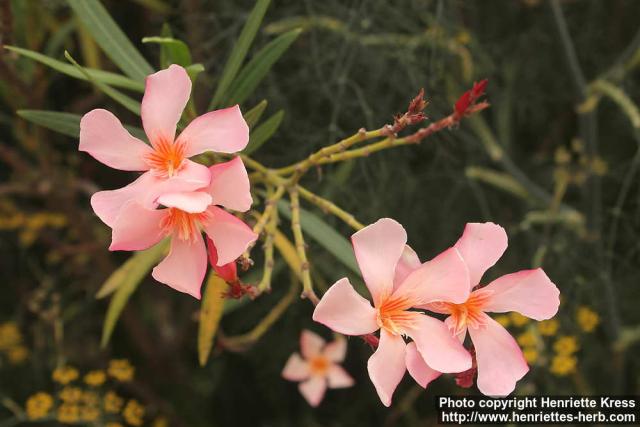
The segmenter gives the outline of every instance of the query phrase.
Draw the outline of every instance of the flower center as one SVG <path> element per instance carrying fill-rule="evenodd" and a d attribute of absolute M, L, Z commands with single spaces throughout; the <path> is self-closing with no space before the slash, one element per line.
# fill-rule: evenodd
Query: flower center
<path fill-rule="evenodd" d="M 166 178 L 173 176 L 181 167 L 184 159 L 185 145 L 183 142 L 171 142 L 165 139 L 159 139 L 153 146 L 153 151 L 145 157 L 147 162 L 155 174 L 161 177 Z"/>
<path fill-rule="evenodd" d="M 166 208 L 167 213 L 162 220 L 160 225 L 166 235 L 170 235 L 184 241 L 195 241 L 201 234 L 201 229 L 202 223 L 206 221 L 208 216 L 207 211 L 200 213 L 189 213 L 176 208 Z"/>
<path fill-rule="evenodd" d="M 325 375 L 329 367 L 329 361 L 325 356 L 320 355 L 315 357 L 310 360 L 309 364 L 312 374 L 320 376 Z"/>
<path fill-rule="evenodd" d="M 445 303 L 441 303 L 444 310 L 450 313 L 452 322 L 450 326 L 454 334 L 458 334 L 465 330 L 467 326 L 476 329 L 486 326 L 483 308 L 489 298 L 494 292 L 490 290 L 479 289 L 479 290 L 472 292 L 467 301 L 461 304 Z"/>
<path fill-rule="evenodd" d="M 381 304 L 377 309 L 377 323 L 379 327 L 384 329 L 394 335 L 406 335 L 408 330 L 411 329 L 416 318 L 420 313 L 408 310 L 412 307 L 411 301 L 407 298 L 390 297 L 383 300 Z"/>

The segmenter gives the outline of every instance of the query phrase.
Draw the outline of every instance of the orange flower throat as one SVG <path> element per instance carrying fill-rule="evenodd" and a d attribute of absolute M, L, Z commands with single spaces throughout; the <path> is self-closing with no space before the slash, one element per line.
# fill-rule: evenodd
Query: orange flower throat
<path fill-rule="evenodd" d="M 320 376 L 324 376 L 328 369 L 330 364 L 328 359 L 324 355 L 319 355 L 309 360 L 309 366 L 312 374 Z"/>
<path fill-rule="evenodd" d="M 209 215 L 206 211 L 201 213 L 189 213 L 176 208 L 168 208 L 166 214 L 161 223 L 161 227 L 166 235 L 170 235 L 184 241 L 194 241 L 200 237 L 203 223 L 207 221 Z"/>
<path fill-rule="evenodd" d="M 483 309 L 487 301 L 494 291 L 480 289 L 471 293 L 467 301 L 461 304 L 445 303 L 441 303 L 442 309 L 451 315 L 452 326 L 449 327 L 453 329 L 454 334 L 458 334 L 465 330 L 465 328 L 470 327 L 476 329 L 486 326 L 485 318 Z"/>
<path fill-rule="evenodd" d="M 377 309 L 377 323 L 379 327 L 384 329 L 394 335 L 406 335 L 407 331 L 413 327 L 416 318 L 420 313 L 408 310 L 414 305 L 410 299 L 405 297 L 395 298 L 389 297 L 382 300 L 380 305 Z"/>
<path fill-rule="evenodd" d="M 151 168 L 155 174 L 161 177 L 166 178 L 173 176 L 182 166 L 185 155 L 185 144 L 182 142 L 171 142 L 165 139 L 160 139 L 155 143 L 153 145 L 153 150 L 146 158 L 147 163 Z"/>

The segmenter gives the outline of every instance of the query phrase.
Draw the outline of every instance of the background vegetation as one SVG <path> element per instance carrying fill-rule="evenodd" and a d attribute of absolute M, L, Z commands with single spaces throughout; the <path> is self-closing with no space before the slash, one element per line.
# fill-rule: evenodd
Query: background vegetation
<path fill-rule="evenodd" d="M 277 35 L 298 27 L 304 31 L 243 106 L 243 111 L 268 99 L 267 116 L 285 110 L 283 124 L 254 157 L 267 166 L 285 166 L 362 128 L 374 129 L 389 121 L 424 86 L 431 121 L 448 115 L 457 97 L 475 81 L 488 77 L 490 109 L 417 145 L 384 151 L 364 159 L 328 166 L 305 176 L 304 185 L 354 214 L 364 224 L 388 215 L 407 227 L 411 244 L 425 261 L 457 240 L 466 222 L 493 221 L 507 228 L 511 246 L 491 276 L 542 265 L 563 294 L 557 322 L 534 325 L 516 317 L 501 317 L 525 349 L 533 369 L 516 389 L 516 393 L 640 394 L 638 343 L 640 339 L 640 185 L 640 116 L 637 105 L 640 95 L 640 3 L 632 0 L 496 1 L 426 0 L 278 1 L 271 5 L 250 55 Z M 329 392 L 321 407 L 313 411 L 280 372 L 289 354 L 297 349 L 300 330 L 307 327 L 329 338 L 329 331 L 311 321 L 312 305 L 297 299 L 261 339 L 239 353 L 216 346 L 207 366 L 199 367 L 196 343 L 199 302 L 147 278 L 130 300 L 106 349 L 100 349 L 100 337 L 107 301 L 94 298 L 103 281 L 130 255 L 108 252 L 109 230 L 93 215 L 88 199 L 97 189 L 121 187 L 133 178 L 110 170 L 77 150 L 77 139 L 51 132 L 15 115 L 20 109 L 47 109 L 82 114 L 95 107 L 109 108 L 128 124 L 139 125 L 138 118 L 83 81 L 75 80 L 5 49 L 0 60 L 0 254 L 0 426 L 29 424 L 19 420 L 48 402 L 44 394 L 26 403 L 37 391 L 53 397 L 57 406 L 69 372 L 53 371 L 66 363 L 78 368 L 80 376 L 94 370 L 115 372 L 100 389 L 100 396 L 114 390 L 128 402 L 136 401 L 146 409 L 142 418 L 134 404 L 111 421 L 179 426 L 276 425 L 280 426 L 425 425 L 435 422 L 434 394 L 477 393 L 476 389 L 458 389 L 449 375 L 422 391 L 405 378 L 389 411 L 381 405 L 365 371 L 371 349 L 359 340 L 350 340 L 346 368 L 358 381 L 354 388 Z M 164 22 L 190 47 L 193 61 L 205 65 L 194 89 L 199 112 L 206 108 L 228 56 L 253 5 L 252 1 L 163 0 L 103 1 L 110 13 L 151 64 L 159 64 L 158 45 L 140 43 L 143 37 L 160 35 Z M 116 70 L 63 0 L 1 0 L 1 43 L 41 52 L 64 61 L 64 49 L 86 67 Z M 289 271 L 277 265 L 271 294 L 230 307 L 221 321 L 225 335 L 250 331 L 289 290 Z M 313 275 L 319 290 L 350 272 L 315 240 L 308 239 Z M 336 219 L 314 211 L 347 238 L 353 231 Z M 130 367 L 119 359 L 128 359 L 135 368 L 135 379 L 129 382 Z M 260 276 L 250 270 L 245 281 L 254 284 Z"/>

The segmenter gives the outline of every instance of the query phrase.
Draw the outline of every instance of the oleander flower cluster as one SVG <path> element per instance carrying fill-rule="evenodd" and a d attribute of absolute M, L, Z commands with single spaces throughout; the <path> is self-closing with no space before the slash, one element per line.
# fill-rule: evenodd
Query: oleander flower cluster
<path fill-rule="evenodd" d="M 487 313 L 509 313 L 540 321 L 551 319 L 559 308 L 559 291 L 541 268 L 503 275 L 487 284 L 481 279 L 508 248 L 507 234 L 501 226 L 491 223 L 468 223 L 459 241 L 429 261 L 423 262 L 409 245 L 406 230 L 395 220 L 384 218 L 357 231 L 352 237 L 353 250 L 371 301 L 358 293 L 347 278 L 340 279 L 324 293 L 313 311 L 313 320 L 330 328 L 336 337 L 329 343 L 311 330 L 303 330 L 300 339 L 301 352 L 290 356 L 281 374 L 286 380 L 297 382 L 299 391 L 312 407 L 319 405 L 328 389 L 350 388 L 356 382 L 340 364 L 346 359 L 347 341 L 342 335 L 362 337 L 376 349 L 367 362 L 368 374 L 383 405 L 391 406 L 394 392 L 407 372 L 423 388 L 443 374 L 457 374 L 457 384 L 467 387 L 475 380 L 479 391 L 490 396 L 508 396 L 530 368 L 515 338 Z M 207 167 L 191 159 L 207 151 L 229 156 L 244 149 L 249 141 L 249 128 L 237 106 L 200 115 L 177 132 L 191 92 L 191 80 L 183 67 L 173 65 L 147 77 L 141 108 L 142 123 L 149 144 L 131 135 L 115 116 L 102 108 L 89 112 L 81 119 L 79 148 L 106 165 L 116 169 L 141 173 L 131 184 L 119 189 L 96 192 L 90 200 L 95 213 L 112 231 L 110 250 L 140 251 L 170 239 L 169 253 L 152 271 L 154 279 L 199 299 L 209 260 L 219 276 L 229 283 L 240 283 L 235 262 L 257 239 L 257 234 L 230 211 L 247 212 L 252 204 L 249 177 L 240 156 Z M 484 94 L 487 80 L 477 83 L 459 99 L 451 116 L 421 131 L 421 135 L 455 125 L 458 119 L 488 106 L 475 103 Z M 388 135 L 424 119 L 422 92 L 410 105 L 408 113 L 396 118 L 396 124 L 377 134 Z M 302 236 L 293 229 L 303 277 L 309 279 L 305 289 L 312 302 L 318 301 L 311 288 Z M 586 311 L 581 316 L 593 330 L 598 321 Z M 59 383 L 74 372 L 60 372 Z M 296 186 L 296 181 L 287 181 L 287 187 Z"/>
<path fill-rule="evenodd" d="M 191 93 L 191 81 L 185 69 L 177 64 L 170 67 L 147 77 L 145 91 L 141 105 L 142 124 L 150 145 L 132 136 L 116 117 L 105 109 L 94 109 L 81 119 L 79 149 L 86 152 L 109 167 L 125 171 L 143 172 L 134 182 L 120 189 L 96 192 L 91 199 L 91 204 L 97 216 L 112 229 L 112 240 L 109 250 L 137 251 L 149 248 L 166 238 L 171 240 L 169 254 L 152 271 L 155 280 L 200 299 L 202 283 L 207 269 L 207 249 L 202 235 L 204 231 L 209 251 L 217 253 L 217 267 L 234 262 L 257 237 L 247 225 L 227 210 L 246 212 L 252 204 L 248 174 L 240 157 L 208 167 L 189 158 L 207 152 L 230 154 L 239 152 L 248 144 L 249 130 L 238 106 L 206 113 L 194 119 L 176 137 L 176 130 Z"/>

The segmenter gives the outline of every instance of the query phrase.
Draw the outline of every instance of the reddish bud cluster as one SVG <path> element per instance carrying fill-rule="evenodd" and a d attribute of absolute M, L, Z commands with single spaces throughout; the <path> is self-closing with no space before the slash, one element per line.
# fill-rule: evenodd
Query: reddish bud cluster
<path fill-rule="evenodd" d="M 472 88 L 464 93 L 458 100 L 455 104 L 455 112 L 458 116 L 462 116 L 466 114 L 471 106 L 473 106 L 476 102 L 485 92 L 488 82 L 487 78 L 476 83 L 475 82 Z"/>
<path fill-rule="evenodd" d="M 472 357 L 472 366 L 469 370 L 455 374 L 455 381 L 457 385 L 463 388 L 469 388 L 473 386 L 475 378 L 477 374 L 477 365 L 475 351 L 473 347 L 468 350 Z"/>
<path fill-rule="evenodd" d="M 395 134 L 408 126 L 420 123 L 427 118 L 423 111 L 429 103 L 424 98 L 424 89 L 421 89 L 416 97 L 413 98 L 409 104 L 407 110 L 404 114 L 399 114 L 394 117 L 394 123 L 392 126 L 388 126 L 388 130 L 390 134 Z"/>
<path fill-rule="evenodd" d="M 216 247 L 211 239 L 207 238 L 207 245 L 209 262 L 214 270 L 229 286 L 228 291 L 223 295 L 226 297 L 235 299 L 239 299 L 246 295 L 253 299 L 257 294 L 257 289 L 253 286 L 242 283 L 238 276 L 237 269 L 237 265 L 235 261 L 221 266 L 217 266 L 218 258 Z"/>
<path fill-rule="evenodd" d="M 366 335 L 362 335 L 361 337 L 365 342 L 367 344 L 374 350 L 377 349 L 379 342 L 379 338 L 372 334 L 368 334 Z"/>

